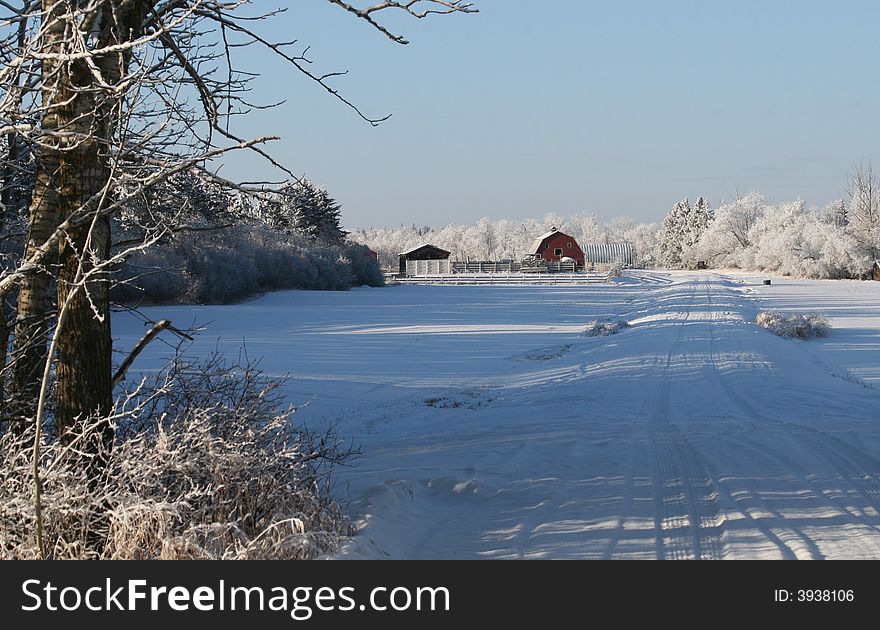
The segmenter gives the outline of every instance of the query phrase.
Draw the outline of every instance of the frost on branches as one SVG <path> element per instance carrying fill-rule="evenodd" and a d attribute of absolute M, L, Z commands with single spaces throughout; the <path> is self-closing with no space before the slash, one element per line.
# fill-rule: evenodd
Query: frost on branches
<path fill-rule="evenodd" d="M 73 440 L 57 440 L 50 434 L 42 443 L 41 517 L 45 550 L 35 547 L 35 522 L 31 453 L 34 437 L 32 429 L 20 435 L 8 431 L 0 435 L 0 558 L 109 559 L 310 559 L 334 550 L 340 537 L 350 533 L 349 525 L 331 495 L 328 479 L 334 466 L 345 462 L 356 453 L 340 444 L 334 433 L 314 434 L 297 425 L 293 408 L 286 406 L 278 389 L 282 382 L 265 377 L 255 364 L 229 365 L 216 354 L 199 364 L 178 357 L 150 383 L 137 384 L 119 398 L 110 418 L 116 429 L 113 447 L 106 453 L 94 424 L 83 423 Z M 104 458 L 101 476 L 94 479 L 84 458 Z"/>
<path fill-rule="evenodd" d="M 158 235 L 160 246 L 133 253 L 124 262 L 114 289 L 114 300 L 125 303 L 229 303 L 271 290 L 294 289 L 341 290 L 360 285 L 383 286 L 384 279 L 376 262 L 365 246 L 349 241 L 340 226 L 340 207 L 325 190 L 304 179 L 272 190 L 248 192 L 225 185 L 220 181 L 192 170 L 174 175 L 128 204 L 114 221 L 115 242 L 122 245 Z"/>
<path fill-rule="evenodd" d="M 696 255 L 713 268 L 737 268 L 756 271 L 765 271 L 805 278 L 860 278 L 871 268 L 871 257 L 867 248 L 860 244 L 847 223 L 839 201 L 824 208 L 808 208 L 802 200 L 773 205 L 754 192 L 729 203 L 720 205 L 694 249 Z"/>
<path fill-rule="evenodd" d="M 707 228 L 712 216 L 709 204 L 703 197 L 699 197 L 693 207 L 687 198 L 677 203 L 664 219 L 661 232 L 660 247 L 660 260 L 667 268 L 695 268 L 700 260 L 695 247 Z"/>
<path fill-rule="evenodd" d="M 341 228 L 340 205 L 330 196 L 325 188 L 316 186 L 305 177 L 293 182 L 290 182 L 267 194 L 262 202 L 263 208 L 263 215 L 271 227 L 289 230 L 295 230 L 315 241 L 330 245 L 340 245 L 344 243 L 347 233 Z"/>

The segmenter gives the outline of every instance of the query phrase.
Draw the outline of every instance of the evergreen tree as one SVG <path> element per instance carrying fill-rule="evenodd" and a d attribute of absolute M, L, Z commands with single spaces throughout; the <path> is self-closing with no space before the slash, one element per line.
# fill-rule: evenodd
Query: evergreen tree
<path fill-rule="evenodd" d="M 286 184 L 280 188 L 267 200 L 263 202 L 263 213 L 265 218 L 273 227 L 300 232 L 313 240 L 328 244 L 343 244 L 347 235 L 340 225 L 341 206 L 328 194 L 325 188 L 317 187 L 305 178 Z"/>
<path fill-rule="evenodd" d="M 682 255 L 683 247 L 686 242 L 686 234 L 691 208 L 687 198 L 676 203 L 672 210 L 665 217 L 662 225 L 660 246 L 661 254 L 661 262 L 666 266 L 672 268 L 678 268 L 682 266 Z"/>
<path fill-rule="evenodd" d="M 324 188 L 318 188 L 314 195 L 314 210 L 310 218 L 304 217 L 298 221 L 297 228 L 310 235 L 313 239 L 330 244 L 343 244 L 348 233 L 341 228 L 341 205 L 332 198 Z"/>
<path fill-rule="evenodd" d="M 681 266 L 689 268 L 696 268 L 700 259 L 696 247 L 707 228 L 712 217 L 712 213 L 708 202 L 703 197 L 699 197 L 692 208 L 686 206 L 682 238 Z"/>
<path fill-rule="evenodd" d="M 708 225 L 712 217 L 712 212 L 709 204 L 703 197 L 699 197 L 695 204 L 688 214 L 686 236 L 686 246 L 691 247 L 697 243 Z"/>

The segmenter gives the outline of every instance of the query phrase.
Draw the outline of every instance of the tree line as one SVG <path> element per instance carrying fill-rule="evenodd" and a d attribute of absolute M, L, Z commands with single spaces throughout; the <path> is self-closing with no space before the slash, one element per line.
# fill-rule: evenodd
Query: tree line
<path fill-rule="evenodd" d="M 868 274 L 880 258 L 880 187 L 877 176 L 870 164 L 856 168 L 850 178 L 846 199 L 840 199 L 824 207 L 808 207 L 803 200 L 773 204 L 760 194 L 753 192 L 711 209 L 701 198 L 692 207 L 686 198 L 677 204 L 664 219 L 661 231 L 659 261 L 668 268 L 727 268 L 773 272 L 804 278 L 861 278 Z"/>
<path fill-rule="evenodd" d="M 848 184 L 847 196 L 824 207 L 810 207 L 802 200 L 774 203 L 755 191 L 721 203 L 715 208 L 701 195 L 692 203 L 687 198 L 675 203 L 660 223 L 640 222 L 626 216 L 602 224 L 594 214 L 579 213 L 567 216 L 552 212 L 539 219 L 512 220 L 483 218 L 472 224 L 450 223 L 443 227 L 421 226 L 414 224 L 385 228 L 372 227 L 352 229 L 351 237 L 377 251 L 382 267 L 394 269 L 399 253 L 428 242 L 450 251 L 454 260 L 465 261 L 521 260 L 528 253 L 536 237 L 554 227 L 573 237 L 581 244 L 625 242 L 634 245 L 636 267 L 740 269 L 773 272 L 805 278 L 864 278 L 880 258 L 880 182 L 872 167 L 868 165 L 855 169 Z"/>

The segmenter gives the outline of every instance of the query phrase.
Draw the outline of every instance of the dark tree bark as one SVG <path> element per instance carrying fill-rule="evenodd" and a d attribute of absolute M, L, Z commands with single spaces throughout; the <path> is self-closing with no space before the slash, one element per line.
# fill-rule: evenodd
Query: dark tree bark
<path fill-rule="evenodd" d="M 53 290 L 53 259 L 44 260 L 43 269 L 25 276 L 20 282 L 14 336 L 8 417 L 11 430 L 20 430 L 35 416 L 40 379 L 47 356 L 47 340 L 54 309 Z M 40 162 L 37 168 L 34 192 L 29 211 L 29 224 L 24 257 L 29 258 L 48 240 L 58 226 L 59 212 L 57 189 L 61 150 L 60 140 L 50 138 L 40 157 Z M 63 129 L 64 117 L 59 106 L 69 94 L 64 88 L 63 69 L 56 63 L 48 59 L 42 63 L 43 84 L 42 89 L 44 106 L 43 125 L 50 130 Z M 48 22 L 42 40 L 44 50 L 58 55 L 64 51 L 65 31 L 64 24 L 59 18 L 64 12 L 64 2 L 56 2 L 46 13 Z M 58 150 L 53 150 L 52 144 L 56 144 Z"/>
<path fill-rule="evenodd" d="M 79 420 L 107 414 L 112 404 L 112 344 L 109 307 L 109 278 L 100 268 L 109 256 L 111 240 L 109 217 L 100 215 L 101 208 L 113 198 L 109 189 L 111 150 L 124 92 L 106 87 L 118 85 L 130 65 L 131 51 L 123 50 L 93 56 L 90 60 L 70 59 L 56 65 L 50 61 L 43 63 L 43 101 L 47 111 L 43 121 L 43 131 L 55 141 L 41 151 L 25 256 L 47 240 L 62 222 L 76 216 L 87 219 L 68 231 L 61 243 L 57 263 L 57 305 L 66 311 L 58 337 L 55 414 L 57 431 L 61 437 Z M 47 336 L 56 305 L 52 298 L 53 269 L 49 267 L 43 272 L 32 274 L 22 280 L 16 326 L 13 377 L 15 408 L 10 414 L 19 423 L 35 416 L 36 400 L 47 355 Z M 138 0 L 106 1 L 91 13 L 94 23 L 85 26 L 99 34 L 93 45 L 98 50 L 131 41 L 142 34 L 145 15 L 154 3 Z M 45 48 L 52 52 L 74 54 L 75 41 L 83 34 L 75 32 L 74 21 L 61 18 L 77 3 L 60 1 L 48 8 Z M 108 446 L 112 441 L 112 431 L 108 423 L 101 429 Z"/>
<path fill-rule="evenodd" d="M 110 186 L 110 150 L 122 102 L 121 95 L 98 88 L 94 71 L 83 62 L 72 64 L 71 82 L 78 95 L 74 102 L 74 116 L 67 123 L 88 139 L 62 157 L 59 178 L 60 220 L 64 221 L 78 212 L 94 219 L 71 231 L 61 246 L 58 273 L 58 304 L 67 311 L 59 335 L 56 375 L 56 424 L 59 435 L 63 435 L 79 419 L 106 416 L 112 405 L 112 340 L 110 323 L 108 271 L 98 268 L 108 259 L 111 245 L 110 217 L 99 213 L 112 197 Z M 132 0 L 121 2 L 105 2 L 98 16 L 99 49 L 131 41 L 141 35 L 146 12 L 152 6 L 151 2 Z M 130 53 L 126 51 L 98 56 L 94 60 L 104 84 L 114 86 L 119 84 L 129 65 Z M 103 421 L 100 428 L 106 447 L 112 445 L 113 433 L 109 422 Z"/>

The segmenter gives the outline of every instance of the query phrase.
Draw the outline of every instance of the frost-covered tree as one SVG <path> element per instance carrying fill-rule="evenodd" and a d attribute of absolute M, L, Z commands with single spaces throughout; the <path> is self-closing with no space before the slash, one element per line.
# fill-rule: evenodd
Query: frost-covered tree
<path fill-rule="evenodd" d="M 699 197 L 693 207 L 686 209 L 681 256 L 682 265 L 689 268 L 694 268 L 702 259 L 699 254 L 697 244 L 707 228 L 712 216 L 712 212 L 709 204 L 703 197 Z"/>
<path fill-rule="evenodd" d="M 545 232 L 555 227 L 559 230 L 567 233 L 571 231 L 571 229 L 565 217 L 556 212 L 550 212 L 545 215 L 543 221 L 543 227 Z"/>
<path fill-rule="evenodd" d="M 287 230 L 295 230 L 318 242 L 329 244 L 342 244 L 347 234 L 341 227 L 341 207 L 328 193 L 325 188 L 316 186 L 308 179 L 303 178 L 287 183 L 262 200 L 263 212 L 271 226 Z"/>
<path fill-rule="evenodd" d="M 687 198 L 676 203 L 673 208 L 664 218 L 662 226 L 660 247 L 661 251 L 661 262 L 669 268 L 678 268 L 682 266 L 682 251 L 688 240 L 687 236 L 689 216 L 691 212 L 691 207 Z"/>
<path fill-rule="evenodd" d="M 498 244 L 495 226 L 489 218 L 485 217 L 478 221 L 476 228 L 479 245 L 483 259 L 488 261 L 495 259 L 496 252 Z"/>
<path fill-rule="evenodd" d="M 631 242 L 631 234 L 638 224 L 631 217 L 619 217 L 612 220 L 608 226 L 607 230 L 603 236 L 609 242 Z"/>
<path fill-rule="evenodd" d="M 179 229 L 220 227 L 249 219 L 254 212 L 245 195 L 231 185 L 225 185 L 219 180 L 206 176 L 198 171 L 191 169 L 175 173 L 151 188 L 132 195 L 114 219 L 114 227 L 127 235 L 123 238 L 130 239 L 133 231 L 157 229 L 161 226 L 172 232 Z"/>
<path fill-rule="evenodd" d="M 692 245 L 698 241 L 700 237 L 707 227 L 712 217 L 712 211 L 709 203 L 703 197 L 699 197 L 688 216 L 687 227 L 687 241 L 688 245 Z"/>
<path fill-rule="evenodd" d="M 833 224 L 839 227 L 845 228 L 849 223 L 849 211 L 846 202 L 842 199 L 838 199 L 822 209 L 820 218 L 823 222 Z"/>
<path fill-rule="evenodd" d="M 595 214 L 575 214 L 564 223 L 570 227 L 571 233 L 581 244 L 598 243 L 606 242 L 608 238 L 606 231 L 600 224 Z"/>
<path fill-rule="evenodd" d="M 737 198 L 733 202 L 723 204 L 717 209 L 694 249 L 696 257 L 708 263 L 710 267 L 740 267 L 747 266 L 742 259 L 751 246 L 751 229 L 769 206 L 765 198 L 754 192 Z"/>
<path fill-rule="evenodd" d="M 750 268 L 800 277 L 819 278 L 837 278 L 858 277 L 868 269 L 871 260 L 858 248 L 855 239 L 842 228 L 833 223 L 822 220 L 823 210 L 807 209 L 803 201 L 798 201 L 772 206 L 757 220 L 750 233 L 752 243 L 745 259 Z"/>
<path fill-rule="evenodd" d="M 866 166 L 858 166 L 851 176 L 848 191 L 849 197 L 848 228 L 866 254 L 876 260 L 880 260 L 880 177 L 875 173 L 870 163 Z"/>
<path fill-rule="evenodd" d="M 656 223 L 644 224 L 637 224 L 628 234 L 624 241 L 633 243 L 635 259 L 635 264 L 639 267 L 657 267 L 660 263 L 660 226 Z"/>
<path fill-rule="evenodd" d="M 515 259 L 516 255 L 511 250 L 515 247 L 516 231 L 515 224 L 508 220 L 503 219 L 498 221 L 494 225 L 494 229 L 496 249 L 496 255 L 499 260 Z"/>
<path fill-rule="evenodd" d="M 341 226 L 341 206 L 336 200 L 332 198 L 324 188 L 318 188 L 315 195 L 315 205 L 311 208 L 312 212 L 311 216 L 301 216 L 296 227 L 315 239 L 325 243 L 334 244 L 343 244 L 348 233 Z"/>
<path fill-rule="evenodd" d="M 800 257 L 801 235 L 805 206 L 803 201 L 799 201 L 773 206 L 760 217 L 750 231 L 750 238 L 754 245 L 751 259 L 754 266 L 760 270 L 784 272 L 796 265 L 795 260 Z"/>

